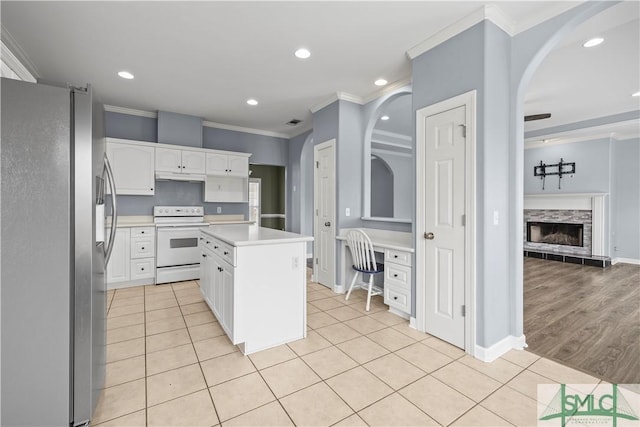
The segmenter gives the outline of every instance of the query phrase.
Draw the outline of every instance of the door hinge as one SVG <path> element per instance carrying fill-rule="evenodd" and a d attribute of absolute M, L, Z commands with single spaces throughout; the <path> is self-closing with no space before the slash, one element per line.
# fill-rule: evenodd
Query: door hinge
<path fill-rule="evenodd" d="M 466 224 L 466 214 L 463 214 L 462 217 L 462 226 L 465 226 Z"/>
<path fill-rule="evenodd" d="M 461 308 L 461 313 L 462 317 L 466 317 L 466 305 L 462 305 Z"/>
<path fill-rule="evenodd" d="M 458 125 L 462 128 L 462 133 L 464 138 L 465 136 L 465 139 L 467 135 L 466 134 L 467 129 L 466 125 L 462 124 Z"/>
<path fill-rule="evenodd" d="M 319 168 L 319 161 L 316 161 L 316 168 Z"/>
<path fill-rule="evenodd" d="M 318 265 L 318 258 L 315 258 L 315 264 Z"/>

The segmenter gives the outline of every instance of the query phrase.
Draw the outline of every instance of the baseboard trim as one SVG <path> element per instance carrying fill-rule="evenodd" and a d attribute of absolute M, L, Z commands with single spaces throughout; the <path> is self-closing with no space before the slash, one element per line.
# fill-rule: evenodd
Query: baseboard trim
<path fill-rule="evenodd" d="M 418 330 L 416 323 L 416 318 L 412 316 L 409 319 L 409 326 L 414 329 Z"/>
<path fill-rule="evenodd" d="M 391 313 L 396 315 L 404 319 L 409 320 L 410 320 L 410 315 L 406 313 L 396 309 L 392 307 L 389 307 L 388 311 Z"/>
<path fill-rule="evenodd" d="M 614 265 L 618 263 L 623 263 L 627 264 L 640 265 L 640 259 L 624 258 L 615 258 L 611 260 L 612 265 Z"/>
<path fill-rule="evenodd" d="M 346 292 L 345 287 L 344 285 L 334 285 L 333 288 L 334 293 L 340 294 L 344 294 Z"/>
<path fill-rule="evenodd" d="M 487 348 L 477 345 L 475 347 L 475 351 L 474 356 L 478 359 L 485 362 L 491 362 L 495 360 L 512 349 L 517 349 L 521 350 L 527 347 L 526 340 L 524 335 L 517 337 L 510 335 L 491 346 Z"/>

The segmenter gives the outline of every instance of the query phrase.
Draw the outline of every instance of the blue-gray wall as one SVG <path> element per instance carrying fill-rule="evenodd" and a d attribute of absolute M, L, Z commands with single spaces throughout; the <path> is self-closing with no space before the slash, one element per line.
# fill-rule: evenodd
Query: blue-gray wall
<path fill-rule="evenodd" d="M 610 138 L 604 138 L 596 140 L 528 149 L 524 153 L 524 194 L 590 193 L 610 193 Z M 564 175 L 561 181 L 561 189 L 558 189 L 558 176 L 547 176 L 545 182 L 545 191 L 542 190 L 542 180 L 534 175 L 534 166 L 539 165 L 540 161 L 547 164 L 554 164 L 559 162 L 562 157 L 565 162 L 576 162 L 576 172 L 573 176 L 569 175 Z"/>
<path fill-rule="evenodd" d="M 302 170 L 301 159 L 304 146 L 312 132 L 311 130 L 289 139 L 288 148 L 287 181 L 288 181 L 287 190 L 288 195 L 286 212 L 287 218 L 287 230 L 293 232 L 302 233 L 302 220 L 304 213 L 303 199 L 312 201 L 312 194 L 306 194 L 302 179 Z"/>
<path fill-rule="evenodd" d="M 125 195 L 118 197 L 119 214 L 124 215 L 152 215 L 154 205 L 202 205 L 205 209 L 205 214 L 216 214 L 219 206 L 224 214 L 241 214 L 248 218 L 248 203 L 204 203 L 203 184 L 197 183 L 166 181 L 157 181 L 154 196 L 141 196 Z M 201 127 L 201 147 L 206 148 L 251 153 L 250 163 L 286 166 L 288 162 L 288 139 L 207 127 Z M 158 120 L 154 118 L 144 117 L 111 112 L 107 112 L 105 117 L 106 137 L 152 142 L 158 142 Z M 195 146 L 197 138 L 194 134 L 194 126 L 199 119 L 172 113 L 164 113 L 169 115 L 176 125 L 175 129 L 185 129 L 184 134 L 174 132 L 169 137 L 175 145 Z M 185 123 L 184 118 L 193 123 Z"/>
<path fill-rule="evenodd" d="M 612 197 L 611 202 L 612 236 L 611 240 L 612 250 L 612 258 L 625 258 L 640 261 L 640 138 L 620 141 L 612 141 Z"/>
<path fill-rule="evenodd" d="M 540 147 L 524 150 L 524 194 L 533 194 L 607 193 L 609 195 L 608 228 L 610 234 L 606 240 L 610 244 L 606 251 L 613 259 L 622 258 L 640 260 L 640 167 L 640 139 L 620 140 L 601 138 L 595 140 Z M 562 188 L 558 190 L 558 176 L 547 176 L 544 192 L 540 178 L 533 176 L 533 167 L 539 164 L 540 160 L 546 163 L 557 163 L 561 157 L 566 162 L 576 162 L 576 172 L 573 177 L 567 174 L 562 180 Z"/>
<path fill-rule="evenodd" d="M 509 298 L 512 292 L 508 278 L 509 242 L 508 226 L 509 144 L 509 75 L 511 38 L 491 22 L 483 21 L 428 51 L 413 60 L 413 111 L 472 90 L 477 90 L 476 135 L 476 217 L 477 221 L 476 238 L 476 343 L 485 347 L 489 347 L 510 334 L 512 327 Z M 493 225 L 492 218 L 495 210 L 501 219 L 498 225 Z M 413 292 L 415 296 L 415 282 Z"/>

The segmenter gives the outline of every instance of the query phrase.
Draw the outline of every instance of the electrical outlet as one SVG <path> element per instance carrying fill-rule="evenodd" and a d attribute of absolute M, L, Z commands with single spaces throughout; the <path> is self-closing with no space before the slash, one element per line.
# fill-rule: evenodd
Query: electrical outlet
<path fill-rule="evenodd" d="M 216 210 L 216 211 L 218 214 L 222 213 L 222 207 L 218 206 Z"/>
<path fill-rule="evenodd" d="M 498 211 L 494 211 L 493 214 L 493 225 L 499 225 L 499 213 Z"/>
<path fill-rule="evenodd" d="M 346 208 L 345 211 L 345 216 L 349 217 L 351 212 L 350 213 L 350 208 Z"/>
<path fill-rule="evenodd" d="M 299 258 L 297 257 L 293 257 L 292 260 L 292 269 L 297 270 L 299 266 Z"/>

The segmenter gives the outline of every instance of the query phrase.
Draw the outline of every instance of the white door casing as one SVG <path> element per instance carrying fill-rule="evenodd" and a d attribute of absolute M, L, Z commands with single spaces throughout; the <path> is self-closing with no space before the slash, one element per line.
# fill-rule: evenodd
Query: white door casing
<path fill-rule="evenodd" d="M 314 247 L 314 280 L 332 289 L 335 285 L 335 193 L 335 139 L 320 144 L 314 147 Z"/>
<path fill-rule="evenodd" d="M 416 219 L 416 323 L 420 329 L 464 349 L 473 356 L 475 344 L 475 290 L 474 286 L 475 268 L 474 234 L 475 226 L 474 208 L 475 204 L 475 90 L 417 111 L 417 137 L 416 158 L 417 182 Z"/>

